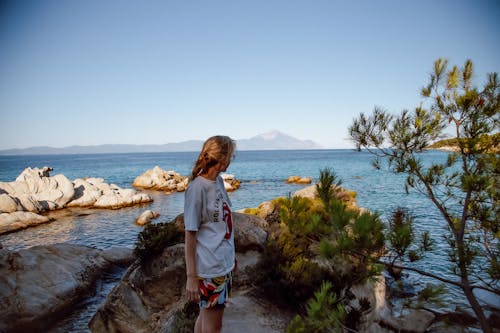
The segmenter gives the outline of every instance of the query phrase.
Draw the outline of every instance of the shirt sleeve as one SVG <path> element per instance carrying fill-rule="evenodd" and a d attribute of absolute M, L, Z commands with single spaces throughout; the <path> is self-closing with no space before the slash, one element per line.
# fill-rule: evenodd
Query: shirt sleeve
<path fill-rule="evenodd" d="M 188 187 L 185 193 L 184 210 L 184 218 L 185 230 L 192 231 L 198 231 L 200 224 L 201 224 L 203 192 L 201 187 L 194 184 L 190 184 L 193 185 Z"/>

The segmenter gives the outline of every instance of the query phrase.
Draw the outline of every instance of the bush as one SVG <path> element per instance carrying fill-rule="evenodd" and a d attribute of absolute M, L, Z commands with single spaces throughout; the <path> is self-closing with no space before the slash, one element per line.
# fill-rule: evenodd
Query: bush
<path fill-rule="evenodd" d="M 167 247 L 182 242 L 183 233 L 178 231 L 178 230 L 174 223 L 159 223 L 147 225 L 141 233 L 139 233 L 135 246 L 134 252 L 139 258 L 143 262 L 159 254 Z"/>
<path fill-rule="evenodd" d="M 315 332 L 319 333 L 342 332 L 342 322 L 345 322 L 346 314 L 345 309 L 342 303 L 338 300 L 336 295 L 331 291 L 332 287 L 331 283 L 327 282 L 324 282 L 319 290 L 314 293 L 314 298 L 309 301 L 307 305 L 307 311 L 306 315 L 302 317 L 298 315 L 291 321 L 286 330 L 286 333 L 298 333 Z"/>

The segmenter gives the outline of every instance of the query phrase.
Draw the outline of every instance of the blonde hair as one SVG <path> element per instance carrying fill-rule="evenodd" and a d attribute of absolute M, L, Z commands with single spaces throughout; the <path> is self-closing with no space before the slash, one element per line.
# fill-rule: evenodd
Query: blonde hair
<path fill-rule="evenodd" d="M 236 145 L 234 140 L 227 136 L 222 136 L 218 135 L 210 137 L 206 140 L 195 164 L 192 170 L 192 174 L 191 179 L 196 178 L 200 173 L 205 172 L 211 167 L 222 161 L 226 162 L 230 162 L 231 159 L 235 150 Z"/>

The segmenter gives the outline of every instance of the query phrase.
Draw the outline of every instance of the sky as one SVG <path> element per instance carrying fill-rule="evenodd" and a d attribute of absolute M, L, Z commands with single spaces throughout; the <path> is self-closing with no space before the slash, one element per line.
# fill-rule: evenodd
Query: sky
<path fill-rule="evenodd" d="M 326 148 L 352 148 L 347 128 L 360 113 L 371 113 L 376 105 L 394 113 L 417 107 L 422 100 L 420 90 L 427 83 L 434 61 L 441 57 L 449 60 L 451 65 L 462 66 L 468 58 L 475 64 L 475 83 L 484 84 L 488 72 L 500 72 L 500 1 L 424 0 L 319 1 L 267 0 L 187 1 L 67 0 L 0 0 L 0 149 L 23 148 L 35 146 L 65 147 L 75 145 L 124 144 L 161 144 L 191 140 L 203 140 L 215 134 L 228 135 L 235 139 L 246 139 L 275 129 L 303 140 L 312 140 Z"/>

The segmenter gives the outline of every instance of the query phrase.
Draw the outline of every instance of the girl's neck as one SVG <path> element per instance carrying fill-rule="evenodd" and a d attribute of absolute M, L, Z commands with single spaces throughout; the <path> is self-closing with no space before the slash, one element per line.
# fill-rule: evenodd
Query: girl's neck
<path fill-rule="evenodd" d="M 217 176 L 219 172 L 214 168 L 208 168 L 210 169 L 206 172 L 202 172 L 201 175 L 202 176 L 207 179 L 214 181 L 215 181 Z"/>

